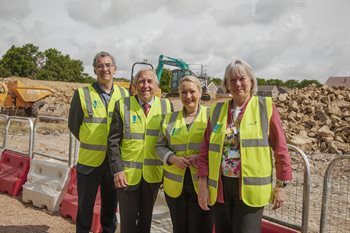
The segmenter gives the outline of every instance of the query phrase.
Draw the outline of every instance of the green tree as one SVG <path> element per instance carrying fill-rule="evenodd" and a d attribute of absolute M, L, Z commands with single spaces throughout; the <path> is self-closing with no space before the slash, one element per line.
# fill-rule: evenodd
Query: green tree
<path fill-rule="evenodd" d="M 39 58 L 41 54 L 38 49 L 38 47 L 31 44 L 27 44 L 22 47 L 15 47 L 14 45 L 4 54 L 2 58 L 1 65 L 11 73 L 11 75 L 25 77 L 33 77 L 37 73 L 38 67 L 37 63 Z"/>
<path fill-rule="evenodd" d="M 46 50 L 41 58 L 41 67 L 38 71 L 35 77 L 40 80 L 64 81 L 69 82 L 90 82 L 94 80 L 82 71 L 84 71 L 82 61 L 78 60 L 71 59 L 69 55 L 64 55 L 56 49 L 51 48 Z"/>
<path fill-rule="evenodd" d="M 257 82 L 258 86 L 267 85 L 266 82 L 266 80 L 262 78 L 257 78 Z"/>
<path fill-rule="evenodd" d="M 170 89 L 170 84 L 172 73 L 173 72 L 169 69 L 164 68 L 162 73 L 160 81 L 160 87 L 162 91 L 162 92 L 169 93 Z"/>
<path fill-rule="evenodd" d="M 1 63 L 1 60 L 0 62 L 0 76 L 1 78 L 5 78 L 10 76 L 12 75 L 10 71 L 4 67 Z"/>
<path fill-rule="evenodd" d="M 276 79 L 270 79 L 268 80 L 267 80 L 265 85 L 269 85 L 282 86 L 284 85 L 284 82 L 282 80 Z"/>
<path fill-rule="evenodd" d="M 298 80 L 290 79 L 292 80 L 287 80 L 284 84 L 284 86 L 290 88 L 290 89 L 298 87 L 299 83 L 299 82 Z"/>
<path fill-rule="evenodd" d="M 217 86 L 221 85 L 223 81 L 221 78 L 211 78 L 209 82 L 208 81 L 208 85 L 211 81 L 212 82 Z"/>
<path fill-rule="evenodd" d="M 302 88 L 308 86 L 312 84 L 316 84 L 317 87 L 323 86 L 322 85 L 319 81 L 315 80 L 307 80 L 305 79 L 301 81 L 297 87 L 300 88 Z"/>

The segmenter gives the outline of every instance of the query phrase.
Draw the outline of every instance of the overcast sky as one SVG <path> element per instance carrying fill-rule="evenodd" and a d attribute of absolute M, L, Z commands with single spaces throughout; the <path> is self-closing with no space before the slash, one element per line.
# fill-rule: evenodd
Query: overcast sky
<path fill-rule="evenodd" d="M 39 47 L 40 52 L 50 48 L 55 48 L 74 59 L 83 61 L 85 72 L 93 75 L 91 65 L 94 55 L 100 51 L 108 51 L 116 57 L 118 70 L 117 77 L 130 77 L 130 72 L 133 62 L 145 60 L 156 66 L 160 54 L 182 59 L 190 64 L 203 64 L 208 75 L 222 78 L 227 65 L 236 58 L 242 58 L 250 64 L 258 77 L 264 78 L 291 79 L 316 79 L 324 83 L 329 76 L 350 76 L 350 0 L 306 0 L 302 1 L 286 0 L 243 0 L 239 1 L 229 0 L 224 1 L 216 0 L 115 0 L 111 1 L 95 0 L 0 0 L 0 57 L 13 45 L 20 47 L 29 42 Z M 194 70 L 200 69 L 200 65 L 189 65 Z"/>

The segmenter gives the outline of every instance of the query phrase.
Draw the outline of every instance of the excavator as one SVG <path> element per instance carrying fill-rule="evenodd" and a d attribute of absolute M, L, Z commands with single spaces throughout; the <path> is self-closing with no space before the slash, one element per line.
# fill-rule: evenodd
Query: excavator
<path fill-rule="evenodd" d="M 210 96 L 208 93 L 207 86 L 207 82 L 208 78 L 204 76 L 198 76 L 193 72 L 189 69 L 189 65 L 181 59 L 178 59 L 170 57 L 163 55 L 159 55 L 158 65 L 156 69 L 156 72 L 158 80 L 160 81 L 163 70 L 164 65 L 165 65 L 177 67 L 179 68 L 177 69 L 172 70 L 172 75 L 170 85 L 170 93 L 167 94 L 166 97 L 179 97 L 178 88 L 180 82 L 183 77 L 188 75 L 192 75 L 198 77 L 201 82 L 202 86 L 202 94 L 201 99 L 204 100 L 210 100 Z"/>

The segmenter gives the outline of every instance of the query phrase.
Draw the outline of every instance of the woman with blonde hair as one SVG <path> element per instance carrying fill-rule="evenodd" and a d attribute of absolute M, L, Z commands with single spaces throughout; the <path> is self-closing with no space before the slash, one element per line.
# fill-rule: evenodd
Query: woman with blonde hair
<path fill-rule="evenodd" d="M 170 212 L 174 233 L 211 233 L 212 228 L 211 213 L 200 208 L 197 201 L 198 182 L 197 173 L 197 161 L 199 149 L 204 137 L 204 133 L 208 119 L 208 113 L 207 108 L 199 104 L 202 89 L 199 79 L 193 76 L 186 76 L 179 82 L 179 92 L 183 107 L 181 111 L 170 113 L 166 115 L 163 123 L 156 147 L 156 151 L 164 164 L 164 181 L 163 181 L 165 196 Z"/>

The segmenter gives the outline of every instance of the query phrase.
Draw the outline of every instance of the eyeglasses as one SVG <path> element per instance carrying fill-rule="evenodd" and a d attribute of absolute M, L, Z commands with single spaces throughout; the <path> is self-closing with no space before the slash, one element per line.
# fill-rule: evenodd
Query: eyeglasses
<path fill-rule="evenodd" d="M 96 69 L 101 70 L 105 69 L 103 68 L 112 69 L 110 68 L 114 67 L 114 65 L 109 63 L 105 64 L 102 64 L 96 65 Z"/>

